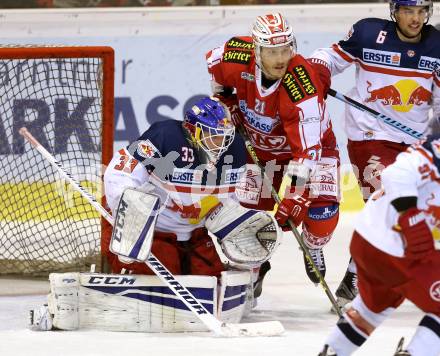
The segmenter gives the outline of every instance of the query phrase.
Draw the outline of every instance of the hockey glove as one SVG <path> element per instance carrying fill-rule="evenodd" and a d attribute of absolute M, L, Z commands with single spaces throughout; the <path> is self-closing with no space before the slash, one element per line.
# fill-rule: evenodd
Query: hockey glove
<path fill-rule="evenodd" d="M 221 101 L 229 110 L 231 117 L 232 122 L 236 126 L 240 126 L 243 121 L 243 115 L 240 110 L 239 107 L 238 100 L 236 94 L 231 94 L 227 96 L 223 96 L 222 94 L 215 94 L 214 97 Z"/>
<path fill-rule="evenodd" d="M 306 215 L 308 209 L 310 205 L 311 201 L 302 195 L 296 194 L 289 198 L 285 198 L 281 201 L 275 214 L 275 218 L 280 226 L 286 226 L 289 217 L 295 226 L 299 226 L 303 221 Z"/>
<path fill-rule="evenodd" d="M 409 209 L 399 216 L 398 221 L 398 225 L 394 229 L 400 232 L 405 246 L 405 256 L 414 259 L 422 259 L 434 249 L 434 241 L 432 233 L 425 219 L 425 213 L 415 207 Z"/>

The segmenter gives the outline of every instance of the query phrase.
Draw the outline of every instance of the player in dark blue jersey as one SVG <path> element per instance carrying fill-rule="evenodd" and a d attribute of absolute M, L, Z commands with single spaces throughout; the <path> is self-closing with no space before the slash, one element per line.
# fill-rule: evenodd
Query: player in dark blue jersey
<path fill-rule="evenodd" d="M 205 97 L 194 104 L 187 112 L 183 121 L 169 120 L 155 123 L 136 140 L 116 153 L 104 175 L 105 194 L 109 206 L 114 213 L 125 188 L 137 188 L 155 193 L 161 197 L 162 208 L 158 217 L 154 232 L 152 251 L 173 274 L 189 274 L 218 276 L 224 267 L 217 253 L 208 231 L 218 237 L 224 253 L 232 263 L 248 265 L 255 269 L 255 281 L 261 263 L 267 260 L 277 244 L 276 238 L 266 246 L 266 242 L 256 237 L 256 233 L 264 226 L 276 223 L 273 217 L 266 213 L 241 207 L 235 194 L 235 190 L 241 183 L 241 173 L 245 171 L 246 151 L 242 138 L 235 134 L 235 128 L 230 119 L 229 109 L 216 99 Z M 107 255 L 113 272 L 118 273 L 123 269 L 136 273 L 151 274 L 149 268 L 143 263 L 124 263 L 105 246 L 109 243 L 105 241 L 103 250 Z M 279 232 L 275 226 L 275 236 Z"/>
<path fill-rule="evenodd" d="M 430 123 L 429 111 L 433 112 L 435 122 L 440 116 L 440 32 L 427 23 L 433 12 L 433 4 L 431 0 L 390 0 L 391 21 L 377 18 L 369 18 L 361 20 L 354 24 L 346 38 L 329 48 L 318 49 L 311 55 L 312 61 L 325 65 L 335 75 L 343 71 L 354 63 L 356 67 L 356 85 L 348 94 L 351 98 L 419 132 L 428 134 Z M 350 159 L 358 176 L 364 199 L 380 187 L 380 173 L 385 167 L 394 162 L 396 156 L 416 141 L 416 139 L 351 106 L 346 106 L 345 127 L 348 138 L 347 148 Z M 350 265 L 343 281 L 336 292 L 341 304 L 353 299 L 356 293 L 355 265 Z"/>

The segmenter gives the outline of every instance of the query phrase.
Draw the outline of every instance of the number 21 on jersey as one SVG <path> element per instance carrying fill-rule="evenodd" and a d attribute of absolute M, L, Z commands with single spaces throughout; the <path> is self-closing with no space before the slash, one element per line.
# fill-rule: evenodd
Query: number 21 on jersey
<path fill-rule="evenodd" d="M 255 112 L 256 112 L 263 115 L 265 111 L 265 102 L 260 100 L 256 98 L 255 101 L 255 109 L 254 107 Z"/>

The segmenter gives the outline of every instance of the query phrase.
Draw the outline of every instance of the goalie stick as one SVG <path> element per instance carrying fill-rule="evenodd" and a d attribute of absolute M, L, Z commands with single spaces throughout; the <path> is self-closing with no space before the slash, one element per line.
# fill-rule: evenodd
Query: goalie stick
<path fill-rule="evenodd" d="M 335 298 L 331 292 L 329 287 L 313 260 L 307 247 L 304 243 L 302 238 L 296 227 L 289 218 L 287 221 L 291 230 L 301 249 L 304 253 L 308 261 L 311 265 L 313 269 L 315 274 L 318 278 L 320 284 L 323 288 L 331 303 L 333 307 L 336 311 L 339 317 L 342 317 L 342 313 L 339 306 L 336 301 Z M 271 194 L 276 203 L 279 204 L 281 200 L 278 194 L 267 175 L 264 168 L 255 152 L 249 137 L 242 126 L 243 125 L 238 125 L 237 128 L 240 134 L 245 142 L 246 148 L 250 155 L 253 161 L 259 168 L 261 172 L 262 179 L 268 183 L 271 188 Z"/>
<path fill-rule="evenodd" d="M 279 321 L 273 321 L 250 323 L 235 324 L 222 322 L 209 313 L 202 303 L 196 299 L 186 287 L 180 283 L 168 269 L 150 252 L 149 256 L 145 262 L 148 266 L 159 278 L 167 287 L 171 289 L 174 293 L 186 306 L 190 311 L 194 313 L 207 328 L 219 336 L 228 337 L 251 336 L 278 336 L 284 332 L 284 328 Z M 39 143 L 25 127 L 22 127 L 19 132 L 48 162 L 57 169 L 60 174 L 113 226 L 114 224 L 114 219 L 94 197 L 84 189 L 78 181 L 64 168 L 62 164 Z"/>
<path fill-rule="evenodd" d="M 410 136 L 419 140 L 423 138 L 423 134 L 403 124 L 398 121 L 391 118 L 372 109 L 367 106 L 362 104 L 357 101 L 330 88 L 328 91 L 328 94 L 356 108 L 361 111 L 369 113 L 370 115 L 399 130 L 409 135 Z"/>

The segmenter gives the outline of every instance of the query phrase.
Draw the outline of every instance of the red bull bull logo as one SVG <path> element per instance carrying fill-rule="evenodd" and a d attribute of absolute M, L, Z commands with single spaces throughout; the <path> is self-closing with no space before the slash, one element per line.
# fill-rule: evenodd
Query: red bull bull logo
<path fill-rule="evenodd" d="M 368 86 L 367 87 L 367 91 L 370 95 L 365 101 L 366 103 L 371 102 L 375 102 L 379 99 L 383 105 L 401 105 L 402 103 L 400 93 L 394 85 L 389 85 L 378 89 L 370 90 L 371 85 L 372 86 L 371 82 L 367 81 Z"/>
<path fill-rule="evenodd" d="M 402 112 L 409 112 L 415 105 L 418 106 L 429 103 L 431 99 L 432 93 L 421 85 L 416 81 L 411 79 L 403 79 L 393 84 L 382 87 L 371 89 L 372 83 L 367 80 L 367 91 L 369 95 L 364 101 L 365 103 L 378 102 L 385 106 L 391 106 L 395 111 Z"/>

